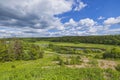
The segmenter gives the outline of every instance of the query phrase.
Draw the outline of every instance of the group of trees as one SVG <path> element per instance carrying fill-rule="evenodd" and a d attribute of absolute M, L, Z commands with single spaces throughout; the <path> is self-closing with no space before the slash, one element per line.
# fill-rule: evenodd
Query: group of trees
<path fill-rule="evenodd" d="M 25 42 L 21 40 L 17 39 L 9 40 L 10 41 L 6 40 L 2 39 L 1 41 L 0 39 L 0 61 L 7 61 L 22 60 L 32 60 L 36 59 L 41 58 L 43 57 L 43 53 L 44 53 L 42 49 L 41 50 L 40 46 L 33 44 L 28 44 Z"/>
<path fill-rule="evenodd" d="M 116 45 L 120 45 L 120 35 L 104 35 L 100 36 L 71 36 L 57 37 L 48 37 L 34 38 L 19 38 L 19 40 L 22 40 L 30 42 L 42 41 L 46 41 L 59 42 L 66 42 L 81 43 L 87 43 L 102 44 L 109 44 Z M 9 37 L 8 40 L 11 40 Z"/>
<path fill-rule="evenodd" d="M 120 35 L 105 35 L 101 36 L 71 36 L 57 37 L 53 37 L 49 38 L 51 37 L 47 38 L 34 38 L 34 40 L 32 38 L 32 41 L 44 40 L 44 41 L 47 40 L 45 41 L 59 42 L 67 42 L 80 43 L 88 43 L 101 44 L 109 44 L 116 45 L 120 45 Z M 29 41 L 31 41 L 30 38 Z"/>

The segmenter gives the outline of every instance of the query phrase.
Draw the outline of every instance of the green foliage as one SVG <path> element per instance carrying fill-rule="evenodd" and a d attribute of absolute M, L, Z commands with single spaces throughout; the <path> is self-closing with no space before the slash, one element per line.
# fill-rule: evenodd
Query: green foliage
<path fill-rule="evenodd" d="M 83 49 L 84 53 L 92 53 L 92 50 L 88 49 L 84 49 L 84 51 Z"/>
<path fill-rule="evenodd" d="M 56 56 L 58 57 L 54 58 L 54 61 L 58 61 L 58 65 L 63 66 L 64 66 L 64 61 L 60 56 Z"/>
<path fill-rule="evenodd" d="M 31 57 L 28 50 L 25 50 L 22 58 L 24 60 L 30 60 L 31 58 Z"/>
<path fill-rule="evenodd" d="M 82 63 L 80 56 L 72 57 L 74 56 L 71 57 L 66 59 L 66 60 L 65 64 L 68 65 L 78 65 Z"/>
<path fill-rule="evenodd" d="M 116 47 L 110 50 L 111 51 L 107 51 L 103 54 L 103 58 L 111 58 L 116 59 L 120 59 L 120 48 L 118 47 Z"/>
<path fill-rule="evenodd" d="M 53 61 L 59 61 L 61 59 L 60 56 L 58 56 L 54 58 Z"/>
<path fill-rule="evenodd" d="M 102 54 L 96 54 L 94 57 L 94 58 L 101 59 L 102 59 Z"/>
<path fill-rule="evenodd" d="M 16 66 L 15 65 L 11 65 L 11 68 L 16 68 Z"/>
<path fill-rule="evenodd" d="M 21 40 L 15 39 L 7 41 L 3 39 L 4 40 L 0 40 L 0 61 L 4 62 L 7 61 L 22 60 L 31 60 L 32 58 L 32 60 L 40 58 L 43 58 L 43 53 L 44 53 L 42 49 L 41 50 L 40 46 L 33 44 L 27 44 Z"/>
<path fill-rule="evenodd" d="M 52 47 L 50 47 L 52 50 L 58 52 L 56 53 L 65 54 L 78 54 L 77 50 L 73 49 L 74 48 L 60 46 L 52 45 Z"/>
<path fill-rule="evenodd" d="M 71 57 L 70 64 L 73 65 L 77 64 L 81 64 L 81 60 L 79 56 L 75 57 Z"/>
<path fill-rule="evenodd" d="M 120 45 L 120 35 L 105 35 L 103 36 L 72 36 L 58 37 L 53 37 L 49 38 L 51 37 L 47 38 L 38 38 L 34 40 L 38 40 L 47 41 L 58 42 L 71 42 L 76 44 L 81 43 L 87 43 L 100 44 L 109 44 L 116 45 Z"/>
<path fill-rule="evenodd" d="M 92 67 L 97 67 L 98 65 L 98 61 L 93 59 L 92 59 L 88 62 L 91 66 Z"/>
<path fill-rule="evenodd" d="M 116 70 L 120 72 L 120 64 L 119 64 L 115 67 L 116 69 Z"/>
<path fill-rule="evenodd" d="M 60 58 L 58 65 L 64 66 L 64 61 L 61 59 Z"/>

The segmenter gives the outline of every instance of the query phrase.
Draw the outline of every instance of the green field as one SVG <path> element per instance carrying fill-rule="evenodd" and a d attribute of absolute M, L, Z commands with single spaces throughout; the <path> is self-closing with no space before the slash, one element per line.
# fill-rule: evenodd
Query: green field
<path fill-rule="evenodd" d="M 54 58 L 55 55 L 49 54 L 45 54 L 45 58 L 37 60 L 27 61 L 19 61 L 11 62 L 1 63 L 0 68 L 0 80 L 107 80 L 106 78 L 108 77 L 108 80 L 118 80 L 120 79 L 120 72 L 116 71 L 117 70 L 107 69 L 102 69 L 95 67 L 97 68 L 69 68 L 65 66 L 59 66 L 56 64 L 54 64 L 52 58 Z M 14 66 L 16 67 L 13 67 Z"/>
<path fill-rule="evenodd" d="M 9 62 L 1 62 L 0 65 L 0 80 L 120 80 L 120 72 L 115 69 L 115 65 L 120 64 L 120 60 L 114 60 L 108 59 L 96 58 L 93 56 L 97 55 L 101 55 L 104 53 L 90 53 L 86 54 L 82 53 L 78 54 L 64 54 L 58 53 L 50 48 L 49 48 L 44 45 L 55 44 L 53 45 L 60 47 L 58 46 L 63 46 L 68 47 L 66 46 L 79 47 L 84 47 L 99 48 L 110 49 L 116 46 L 111 45 L 93 44 L 89 44 L 81 43 L 77 44 L 73 43 L 65 43 L 51 42 L 40 41 L 34 43 L 42 47 L 43 47 L 44 51 L 45 51 L 44 56 L 43 58 L 35 60 L 29 60 L 27 61 L 21 60 Z M 76 63 L 70 63 L 69 65 L 63 64 L 59 64 L 59 62 L 58 60 L 54 60 L 58 57 L 59 57 L 62 59 L 63 63 L 68 59 L 68 60 L 70 59 L 74 60 L 74 59 L 79 56 L 81 61 L 82 62 Z"/>
<path fill-rule="evenodd" d="M 77 47 L 86 47 L 97 48 L 110 49 L 114 47 L 120 47 L 116 45 L 109 45 L 101 44 L 97 44 L 83 43 L 74 43 L 60 42 L 55 42 L 43 41 L 39 41 L 35 43 L 38 44 L 50 44 L 51 43 L 55 45 L 63 46 L 67 46 L 70 47 L 68 46 Z"/>

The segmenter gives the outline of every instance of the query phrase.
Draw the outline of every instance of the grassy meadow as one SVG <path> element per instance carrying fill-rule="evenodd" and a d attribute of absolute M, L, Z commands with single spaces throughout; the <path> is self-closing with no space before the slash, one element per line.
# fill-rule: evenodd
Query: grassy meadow
<path fill-rule="evenodd" d="M 120 65 L 120 60 L 118 59 L 104 59 L 100 57 L 104 52 L 105 51 L 97 52 L 89 52 L 89 49 L 87 53 L 86 53 L 83 51 L 79 50 L 72 54 L 68 54 L 65 52 L 66 54 L 58 52 L 56 51 L 58 50 L 53 49 L 54 47 L 49 47 L 50 44 L 54 44 L 54 46 L 60 48 L 61 48 L 60 52 L 61 51 L 65 51 L 63 47 L 63 50 L 61 47 L 61 46 L 66 48 L 67 47 L 86 47 L 91 49 L 92 48 L 106 49 L 110 49 L 114 47 L 119 47 L 117 46 L 109 45 L 95 44 L 78 43 L 80 44 L 73 43 L 69 43 L 61 42 L 62 43 L 57 42 L 39 41 L 34 43 L 34 44 L 41 46 L 44 50 L 44 57 L 40 59 L 34 60 L 30 60 L 26 61 L 22 60 L 18 60 L 5 62 L 0 62 L 0 80 L 120 80 L 120 72 L 115 69 L 115 68 L 119 63 Z"/>

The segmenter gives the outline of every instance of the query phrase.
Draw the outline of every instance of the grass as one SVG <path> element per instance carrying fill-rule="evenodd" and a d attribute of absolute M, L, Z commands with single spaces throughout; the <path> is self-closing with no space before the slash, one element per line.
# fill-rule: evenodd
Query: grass
<path fill-rule="evenodd" d="M 111 45 L 97 44 L 84 43 L 80 43 L 78 44 L 74 43 L 60 42 L 53 42 L 43 41 L 39 41 L 35 43 L 38 44 L 49 44 L 50 43 L 56 45 L 62 46 L 75 47 L 82 47 L 95 48 L 99 48 L 106 49 L 110 49 L 114 47 L 118 47 L 120 46 Z"/>
<path fill-rule="evenodd" d="M 94 55 L 97 55 L 95 54 L 89 53 L 93 55 L 92 59 L 90 56 L 82 55 L 84 56 L 80 55 L 80 57 L 84 58 L 83 56 L 90 58 L 90 62 L 88 64 L 92 65 L 94 67 L 77 68 L 69 68 L 66 66 L 60 66 L 57 64 L 52 62 L 55 62 L 53 61 L 57 56 L 61 56 L 64 59 L 69 58 L 69 56 L 77 56 L 79 55 L 68 54 L 70 55 L 64 54 L 60 54 L 53 52 L 48 49 L 45 49 L 45 51 L 44 58 L 36 60 L 22 61 L 16 61 L 10 62 L 0 63 L 0 80 L 120 80 L 120 72 L 116 70 L 108 69 L 102 69 L 97 66 L 98 65 L 97 58 L 94 58 Z M 65 43 L 51 42 L 47 42 L 43 41 L 41 42 L 36 42 L 35 44 L 41 45 L 44 44 L 48 44 L 50 43 L 61 46 L 67 46 L 84 47 L 89 47 L 102 48 L 109 49 L 115 46 L 111 45 L 107 45 L 97 44 L 88 44 L 82 43 L 78 44 L 70 43 Z M 119 63 L 119 60 L 115 60 Z"/>
<path fill-rule="evenodd" d="M 43 59 L 34 60 L 28 61 L 16 61 L 12 62 L 0 63 L 0 80 L 105 80 L 107 79 L 105 78 L 110 76 L 110 79 L 108 80 L 119 80 L 120 78 L 120 72 L 113 70 L 104 70 L 96 67 L 92 68 L 93 67 L 89 68 L 68 68 L 64 66 L 59 66 L 56 64 L 52 64 L 53 59 L 55 58 L 56 54 L 48 53 L 46 54 L 45 54 Z M 14 64 L 14 68 L 13 66 Z M 107 74 L 104 74 L 105 73 Z M 108 74 L 110 75 L 107 75 Z"/>

